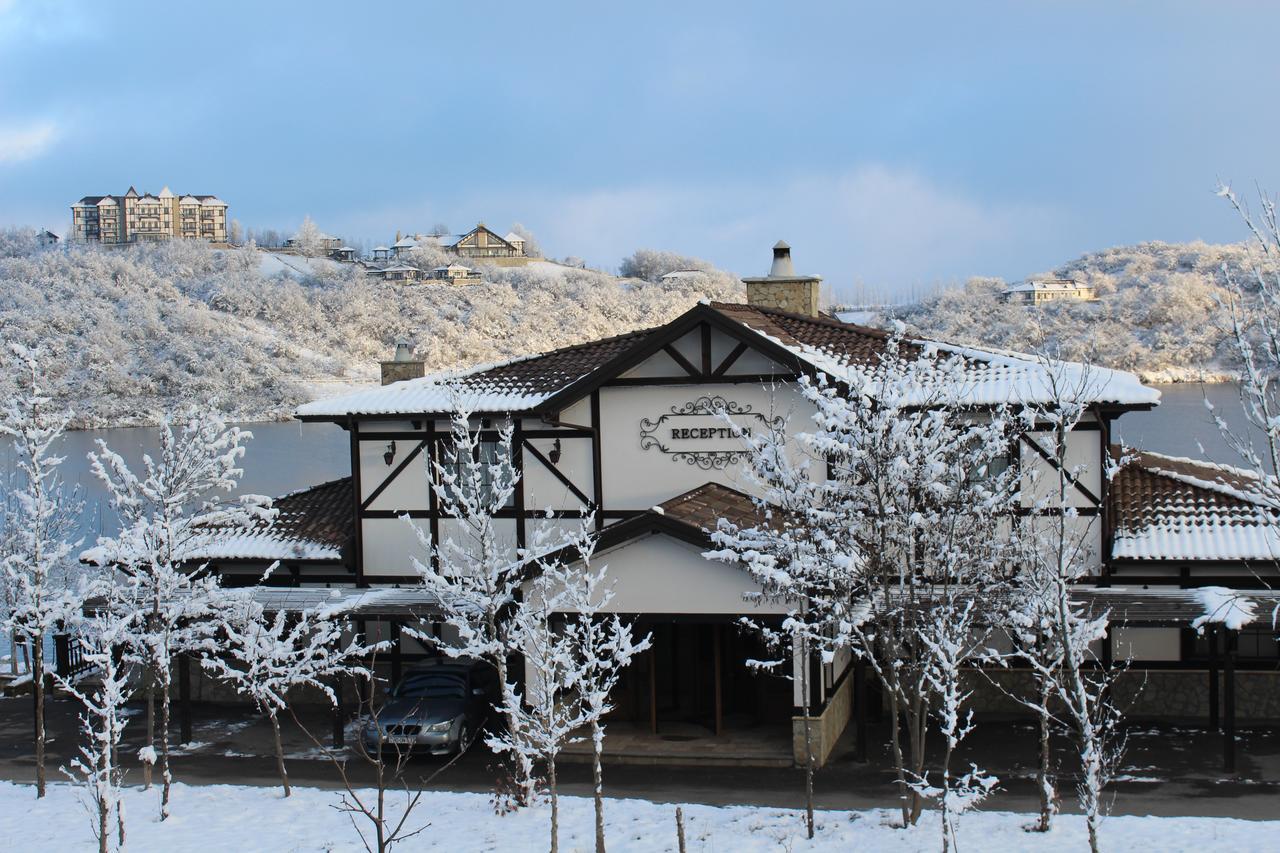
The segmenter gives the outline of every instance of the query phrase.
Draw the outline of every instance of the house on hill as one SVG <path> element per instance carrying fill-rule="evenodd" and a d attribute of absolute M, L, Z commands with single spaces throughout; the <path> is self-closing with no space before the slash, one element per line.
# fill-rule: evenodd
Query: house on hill
<path fill-rule="evenodd" d="M 525 257 L 524 240 L 513 232 L 504 237 L 500 236 L 488 228 L 482 223 L 478 223 L 476 227 L 460 237 L 447 248 L 460 257 L 476 259 L 501 258 L 514 258 Z"/>
<path fill-rule="evenodd" d="M 482 282 L 482 275 L 477 271 L 460 264 L 449 264 L 449 265 L 436 267 L 431 272 L 431 279 L 457 285 L 476 284 Z"/>
<path fill-rule="evenodd" d="M 505 265 L 522 264 L 531 258 L 526 254 L 526 240 L 513 231 L 501 236 L 479 222 L 476 227 L 464 234 L 459 235 L 441 234 L 412 234 L 400 236 L 389 249 L 391 257 L 397 257 L 420 246 L 428 246 L 463 258 Z"/>
<path fill-rule="evenodd" d="M 374 267 L 367 269 L 366 276 L 380 278 L 385 281 L 408 283 L 419 282 L 423 277 L 423 272 L 417 268 L 406 264 L 395 263 L 380 268 Z"/>
<path fill-rule="evenodd" d="M 1029 280 L 1010 287 L 1002 292 L 1006 302 L 1028 304 L 1036 306 L 1049 302 L 1066 300 L 1081 301 L 1091 301 L 1096 299 L 1095 288 L 1091 285 L 1082 283 L 1070 278 L 1042 279 Z"/>

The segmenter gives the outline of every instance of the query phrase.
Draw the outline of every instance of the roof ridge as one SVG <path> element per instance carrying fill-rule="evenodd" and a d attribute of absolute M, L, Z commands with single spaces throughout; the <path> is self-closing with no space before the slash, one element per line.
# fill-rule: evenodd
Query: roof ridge
<path fill-rule="evenodd" d="M 353 477 L 349 475 L 345 477 L 340 477 L 317 484 L 293 490 L 277 497 L 272 500 L 276 502 L 304 494 L 315 492 L 328 487 L 336 486 L 340 484 L 349 483 L 353 482 Z"/>
<path fill-rule="evenodd" d="M 826 314 L 812 315 L 804 314 L 771 307 L 759 306 L 748 303 L 732 303 L 712 301 L 707 303 L 709 307 L 718 310 L 722 308 L 742 309 L 743 308 L 769 316 L 783 317 L 826 327 L 860 332 L 886 341 L 892 336 L 888 330 L 846 322 L 834 316 Z M 909 342 L 915 342 L 916 339 L 904 338 Z"/>

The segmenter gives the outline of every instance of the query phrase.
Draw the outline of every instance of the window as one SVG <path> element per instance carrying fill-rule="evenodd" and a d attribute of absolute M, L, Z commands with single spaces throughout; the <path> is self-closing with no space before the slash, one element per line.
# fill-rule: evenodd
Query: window
<path fill-rule="evenodd" d="M 468 466 L 465 457 L 466 450 L 450 443 L 445 443 L 441 448 L 441 466 L 455 478 L 456 489 L 467 489 L 471 488 L 470 476 L 472 469 Z M 480 465 L 479 479 L 482 492 L 481 499 L 487 502 L 492 500 L 495 484 L 492 467 L 499 461 L 499 446 L 497 442 L 481 442 L 477 448 Z M 507 506 L 512 505 L 514 494 L 507 502 Z"/>
<path fill-rule="evenodd" d="M 1276 631 L 1267 626 L 1244 628 L 1238 632 L 1237 651 L 1237 658 L 1241 660 L 1266 661 L 1280 661 L 1280 641 L 1277 640 Z M 1209 656 L 1209 637 L 1207 633 L 1193 633 L 1189 651 L 1191 660 L 1207 661 Z M 1225 649 L 1225 634 L 1220 630 L 1217 634 L 1217 649 L 1220 661 Z"/>

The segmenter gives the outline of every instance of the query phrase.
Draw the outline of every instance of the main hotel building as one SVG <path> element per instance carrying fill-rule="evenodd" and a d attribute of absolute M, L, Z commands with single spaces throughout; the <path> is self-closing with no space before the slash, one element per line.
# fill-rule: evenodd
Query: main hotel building
<path fill-rule="evenodd" d="M 799 726 L 800 680 L 759 674 L 745 664 L 760 652 L 738 625 L 742 616 L 778 621 L 787 605 L 751 600 L 757 587 L 743 568 L 704 558 L 717 518 L 750 522 L 755 512 L 742 471 L 741 445 L 723 429 L 722 411 L 746 427 L 788 410 L 790 424 L 804 430 L 810 408 L 795 386 L 796 378 L 875 364 L 886 346 L 887 333 L 842 322 L 818 309 L 818 278 L 795 274 L 787 246 L 778 244 L 770 275 L 748 280 L 745 304 L 701 303 L 662 326 L 448 375 L 422 376 L 422 364 L 405 357 L 384 364 L 384 386 L 303 405 L 296 417 L 347 432 L 351 476 L 283 497 L 275 526 L 221 541 L 205 556 L 228 583 L 252 583 L 267 563 L 281 561 L 262 596 L 295 607 L 314 599 L 348 596 L 365 631 L 394 639 L 391 674 L 426 651 L 399 631 L 407 621 L 431 623 L 412 563 L 426 558 L 406 514 L 438 541 L 458 530 L 429 490 L 426 465 L 447 441 L 455 392 L 475 405 L 474 428 L 491 434 L 496 423 L 514 423 L 515 460 L 523 475 L 515 500 L 500 522 L 513 548 L 547 512 L 572 518 L 593 507 L 599 527 L 598 564 L 606 564 L 615 592 L 610 609 L 632 616 L 654 643 L 619 687 L 610 748 L 618 759 L 657 760 L 668 747 L 677 760 L 791 761 Z M 1276 643 L 1269 622 L 1237 631 L 1194 632 L 1190 623 L 1204 612 L 1194 590 L 1207 585 L 1235 587 L 1266 601 L 1278 545 L 1273 512 L 1241 470 L 1143 452 L 1126 452 L 1127 463 L 1106 477 L 1113 425 L 1123 413 L 1156 407 L 1160 394 L 1125 372 L 1097 370 L 1087 417 L 1070 436 L 1069 461 L 1083 468 L 1070 498 L 1091 538 L 1093 569 L 1079 596 L 1111 611 L 1112 625 L 1099 662 L 1129 661 L 1121 701 L 1129 717 L 1218 724 L 1220 704 L 1242 720 L 1280 719 Z M 846 655 L 812 666 L 810 705 L 824 761 L 845 735 L 862 745 L 880 703 L 862 668 Z M 1045 365 L 1036 359 L 1013 353 L 954 347 L 970 364 L 969 404 L 979 409 L 1043 396 Z M 1014 713 L 1018 707 L 1000 692 L 977 687 L 980 711 Z M 1018 452 L 1023 468 L 1049 465 L 1031 435 Z"/>

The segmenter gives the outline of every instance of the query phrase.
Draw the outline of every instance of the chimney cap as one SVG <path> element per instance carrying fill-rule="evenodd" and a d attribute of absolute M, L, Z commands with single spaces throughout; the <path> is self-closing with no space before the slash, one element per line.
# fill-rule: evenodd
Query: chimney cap
<path fill-rule="evenodd" d="M 398 362 L 409 362 L 414 360 L 412 348 L 408 341 L 403 340 L 399 340 L 396 344 L 393 361 Z"/>
<path fill-rule="evenodd" d="M 773 248 L 775 251 L 780 250 L 789 250 L 791 247 L 784 240 L 779 240 L 774 246 Z"/>

